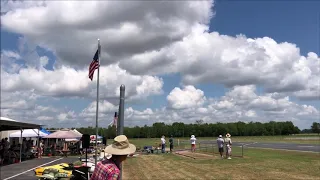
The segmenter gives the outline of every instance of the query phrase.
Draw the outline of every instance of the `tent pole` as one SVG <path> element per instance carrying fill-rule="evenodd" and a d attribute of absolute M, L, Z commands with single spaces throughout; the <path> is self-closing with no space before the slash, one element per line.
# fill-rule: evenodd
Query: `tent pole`
<path fill-rule="evenodd" d="M 38 150 L 40 150 L 40 140 L 39 135 L 40 133 L 38 128 L 38 138 L 37 136 L 38 142 Z M 39 154 L 38 152 L 38 156 L 39 158 Z"/>
<path fill-rule="evenodd" d="M 20 128 L 21 133 L 20 140 L 21 141 L 20 148 L 20 164 L 22 161 L 22 143 L 23 145 L 22 133 L 23 131 L 21 126 Z"/>

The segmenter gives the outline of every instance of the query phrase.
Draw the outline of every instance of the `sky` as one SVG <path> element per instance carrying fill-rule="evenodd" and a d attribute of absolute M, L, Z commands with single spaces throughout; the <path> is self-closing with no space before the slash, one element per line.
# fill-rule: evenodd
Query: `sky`
<path fill-rule="evenodd" d="M 88 77 L 88 69 L 97 48 L 97 38 L 101 43 L 99 102 L 99 126 L 106 127 L 112 122 L 114 112 L 118 110 L 120 85 L 124 84 L 126 88 L 125 115 L 125 126 L 136 126 L 151 125 L 156 122 L 164 122 L 168 124 L 175 122 L 193 123 L 200 119 L 207 123 L 242 121 L 246 122 L 291 121 L 301 129 L 310 128 L 312 122 L 320 122 L 320 57 L 320 14 L 318 9 L 320 2 L 313 1 L 173 1 L 7 1 L 1 1 L 1 115 L 20 121 L 43 124 L 49 127 L 80 127 L 95 126 L 97 73 L 96 71 L 92 82 Z"/>

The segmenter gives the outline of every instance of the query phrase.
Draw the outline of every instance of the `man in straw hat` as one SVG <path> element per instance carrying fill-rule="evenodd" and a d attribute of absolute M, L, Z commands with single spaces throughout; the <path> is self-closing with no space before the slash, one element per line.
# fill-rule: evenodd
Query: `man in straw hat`
<path fill-rule="evenodd" d="M 228 133 L 227 132 L 226 137 L 224 141 L 226 145 L 226 155 L 227 159 L 231 159 L 231 156 L 230 158 L 231 154 L 231 148 L 232 142 L 230 137 L 232 136 Z"/>
<path fill-rule="evenodd" d="M 128 138 L 124 135 L 120 135 L 116 137 L 115 137 L 113 143 L 105 148 L 104 152 L 105 154 L 105 159 L 100 162 L 98 162 L 96 167 L 95 168 L 90 180 L 116 180 L 120 177 L 120 173 L 119 164 L 126 159 L 127 155 L 132 154 L 136 151 L 136 149 L 135 145 L 129 143 Z"/>

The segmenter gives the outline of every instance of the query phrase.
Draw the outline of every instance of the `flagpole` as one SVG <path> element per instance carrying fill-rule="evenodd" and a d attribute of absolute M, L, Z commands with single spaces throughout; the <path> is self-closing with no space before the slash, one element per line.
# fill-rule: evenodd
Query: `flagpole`
<path fill-rule="evenodd" d="M 97 146 L 98 148 L 97 144 L 98 130 L 98 118 L 99 102 L 99 77 L 100 61 L 100 53 L 101 49 L 100 45 L 100 41 L 98 38 L 98 61 L 99 63 L 97 75 L 97 95 L 96 110 L 96 131 L 95 146 L 96 144 L 95 153 L 95 168 L 97 165 L 97 149 L 98 151 Z"/>

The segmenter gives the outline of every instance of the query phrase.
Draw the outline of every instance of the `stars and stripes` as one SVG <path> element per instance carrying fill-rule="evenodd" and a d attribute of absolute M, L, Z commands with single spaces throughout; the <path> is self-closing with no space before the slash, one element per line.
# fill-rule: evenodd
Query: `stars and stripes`
<path fill-rule="evenodd" d="M 92 81 L 95 70 L 99 68 L 99 59 L 100 49 L 100 45 L 96 52 L 91 63 L 89 67 L 89 74 L 88 76 L 91 81 Z"/>
<path fill-rule="evenodd" d="M 115 112 L 113 123 L 113 127 L 114 125 L 117 129 L 117 123 L 118 117 L 117 116 L 117 112 Z"/>

